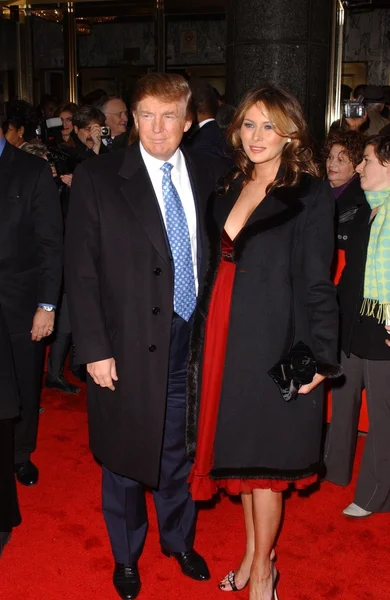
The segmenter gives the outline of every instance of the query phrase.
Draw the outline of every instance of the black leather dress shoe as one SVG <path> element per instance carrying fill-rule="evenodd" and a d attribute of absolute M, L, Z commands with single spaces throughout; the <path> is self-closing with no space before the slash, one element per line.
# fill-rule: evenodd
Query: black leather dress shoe
<path fill-rule="evenodd" d="M 170 552 L 162 548 L 162 551 L 164 555 L 175 558 L 179 564 L 183 574 L 193 579 L 200 581 L 205 581 L 210 579 L 210 573 L 206 563 L 202 556 L 199 555 L 194 549 L 186 552 Z"/>
<path fill-rule="evenodd" d="M 39 474 L 38 468 L 29 460 L 25 461 L 26 462 L 15 464 L 14 466 L 16 477 L 19 482 L 20 483 L 26 486 L 30 486 L 34 485 L 38 482 Z"/>
<path fill-rule="evenodd" d="M 81 388 L 69 382 L 63 377 L 57 378 L 52 378 L 47 375 L 45 382 L 45 386 L 50 389 L 54 389 L 64 393 L 73 394 L 78 394 L 81 390 Z"/>
<path fill-rule="evenodd" d="M 141 581 L 137 565 L 115 563 L 115 567 L 113 577 L 113 581 L 115 588 L 119 595 L 124 600 L 134 600 L 138 595 L 141 589 Z"/>
<path fill-rule="evenodd" d="M 3 550 L 6 544 L 10 541 L 11 537 L 11 531 L 7 531 L 9 532 L 0 532 L 0 557 L 1 557 Z"/>

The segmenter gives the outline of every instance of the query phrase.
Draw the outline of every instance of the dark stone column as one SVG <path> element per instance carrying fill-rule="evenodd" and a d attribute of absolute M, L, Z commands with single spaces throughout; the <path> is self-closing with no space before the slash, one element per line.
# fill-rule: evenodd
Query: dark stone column
<path fill-rule="evenodd" d="M 236 106 L 247 89 L 264 82 L 274 83 L 296 95 L 302 104 L 313 135 L 318 140 L 323 138 L 325 130 L 325 116 L 330 63 L 332 32 L 332 20 L 334 0 L 229 0 L 227 19 L 228 23 L 227 46 L 227 99 Z"/>

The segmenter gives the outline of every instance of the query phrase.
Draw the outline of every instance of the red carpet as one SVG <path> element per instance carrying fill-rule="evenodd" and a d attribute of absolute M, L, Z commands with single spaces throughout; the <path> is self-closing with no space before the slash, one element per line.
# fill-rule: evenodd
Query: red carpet
<path fill-rule="evenodd" d="M 85 397 L 65 397 L 60 394 L 44 392 L 43 405 L 46 411 L 41 415 L 39 443 L 34 459 L 40 470 L 40 483 L 34 488 L 19 487 L 23 523 L 16 531 L 0 562 L 0 599 L 7 600 L 113 600 L 117 597 L 111 583 L 113 563 L 100 507 L 100 469 L 94 462 L 88 450 Z M 325 483 L 319 491 L 308 497 L 299 497 L 295 492 L 286 503 L 286 518 L 277 550 L 281 580 L 278 588 L 280 600 L 375 600 L 390 599 L 390 515 L 377 515 L 360 521 L 348 520 L 339 513 L 353 498 L 353 486 L 341 488 Z M 214 509 L 200 510 L 196 547 L 207 559 L 212 572 L 212 582 L 195 583 L 180 575 L 175 562 L 162 556 L 159 547 L 154 509 L 150 502 L 150 527 L 145 550 L 140 563 L 143 585 L 140 600 L 200 600 L 223 599 L 223 593 L 217 590 L 216 583 L 225 573 L 238 564 L 244 542 L 241 507 L 224 497 Z M 238 599 L 249 597 L 247 590 L 233 596 Z M 365 439 L 359 438 L 360 453 Z"/>

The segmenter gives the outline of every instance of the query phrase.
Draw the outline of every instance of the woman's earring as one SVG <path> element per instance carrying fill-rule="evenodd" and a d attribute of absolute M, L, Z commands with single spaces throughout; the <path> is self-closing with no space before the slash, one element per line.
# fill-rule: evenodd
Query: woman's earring
<path fill-rule="evenodd" d="M 287 143 L 290 143 L 292 141 L 291 138 L 287 138 Z"/>

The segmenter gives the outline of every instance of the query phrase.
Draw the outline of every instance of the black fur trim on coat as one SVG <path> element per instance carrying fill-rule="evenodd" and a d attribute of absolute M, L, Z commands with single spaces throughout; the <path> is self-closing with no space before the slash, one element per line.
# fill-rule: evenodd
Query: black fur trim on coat
<path fill-rule="evenodd" d="M 241 468 L 213 468 L 210 474 L 211 479 L 236 479 L 249 480 L 254 479 L 287 480 L 293 481 L 319 474 L 322 470 L 320 462 L 316 464 L 313 464 L 304 469 L 285 470 L 263 467 Z"/>
<path fill-rule="evenodd" d="M 209 242 L 209 259 L 204 283 L 195 314 L 190 342 L 187 393 L 186 433 L 186 451 L 190 459 L 195 457 L 199 400 L 201 385 L 202 360 L 206 318 L 221 257 L 221 233 L 224 223 L 218 224 L 212 214 L 214 205 L 210 201 L 210 208 L 206 217 L 206 224 Z M 304 205 L 300 200 L 305 194 L 309 187 L 310 177 L 303 176 L 299 185 L 291 188 L 278 188 L 270 192 L 286 207 L 277 213 L 268 217 L 257 220 L 245 226 L 237 236 L 233 244 L 233 262 L 237 263 L 240 259 L 247 243 L 251 238 L 272 228 L 280 226 L 297 217 L 304 210 Z"/>
<path fill-rule="evenodd" d="M 190 337 L 188 371 L 186 415 L 186 449 L 188 457 L 193 459 L 195 457 L 197 430 L 198 404 L 198 395 L 199 391 L 202 366 L 203 343 L 205 334 L 205 326 L 207 313 L 217 273 L 219 263 L 221 259 L 221 248 L 220 233 L 216 223 L 212 216 L 213 203 L 210 202 L 208 213 L 206 215 L 206 220 L 207 232 L 209 240 L 209 259 L 202 291 L 198 301 Z"/>
<path fill-rule="evenodd" d="M 343 368 L 339 365 L 335 365 L 323 363 L 317 363 L 317 373 L 331 379 L 335 379 L 339 377 L 343 374 Z"/>

